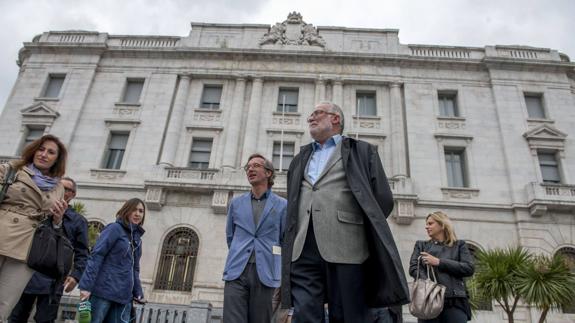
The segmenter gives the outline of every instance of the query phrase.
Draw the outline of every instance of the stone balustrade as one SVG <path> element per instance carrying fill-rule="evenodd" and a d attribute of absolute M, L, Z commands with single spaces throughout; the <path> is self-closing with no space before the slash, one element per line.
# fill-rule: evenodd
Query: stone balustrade
<path fill-rule="evenodd" d="M 536 182 L 531 182 L 526 187 L 529 208 L 532 216 L 539 216 L 543 214 L 548 210 L 568 210 L 575 211 L 575 185 L 555 184 L 540 183 Z"/>

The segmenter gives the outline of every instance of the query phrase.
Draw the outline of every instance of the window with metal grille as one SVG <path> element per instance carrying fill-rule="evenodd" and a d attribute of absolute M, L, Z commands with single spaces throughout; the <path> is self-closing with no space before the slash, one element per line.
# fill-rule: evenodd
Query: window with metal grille
<path fill-rule="evenodd" d="M 285 88 L 279 88 L 277 112 L 294 113 L 298 111 L 298 103 L 299 89 Z"/>
<path fill-rule="evenodd" d="M 559 254 L 563 256 L 568 266 L 572 273 L 575 273 L 575 248 L 571 247 L 563 247 L 557 251 L 557 254 Z M 575 300 L 573 300 L 568 304 L 562 305 L 562 309 L 563 313 L 574 314 L 575 314 Z"/>
<path fill-rule="evenodd" d="M 128 79 L 127 81 L 122 103 L 133 103 L 131 104 L 139 103 L 141 94 L 143 87 L 144 83 L 144 79 Z"/>
<path fill-rule="evenodd" d="M 89 221 L 88 224 L 88 242 L 90 250 L 92 249 L 96 242 L 100 234 L 101 233 L 105 226 L 104 224 L 98 221 Z"/>
<path fill-rule="evenodd" d="M 65 75 L 50 75 L 44 93 L 43 97 L 50 98 L 58 98 L 59 95 L 63 84 L 65 79 Z"/>
<path fill-rule="evenodd" d="M 467 183 L 465 169 L 466 169 L 465 164 L 464 150 L 457 148 L 445 148 L 445 159 L 447 175 L 447 181 L 449 187 L 466 187 Z"/>
<path fill-rule="evenodd" d="M 192 146 L 190 156 L 189 167 L 196 169 L 207 169 L 209 166 L 211 152 L 213 140 L 210 138 L 193 138 Z"/>
<path fill-rule="evenodd" d="M 203 89 L 202 97 L 202 101 L 200 107 L 203 109 L 211 109 L 216 110 L 220 108 L 221 97 L 222 93 L 222 85 L 205 85 Z"/>
<path fill-rule="evenodd" d="M 288 169 L 290 164 L 294 157 L 294 150 L 295 144 L 292 142 L 283 142 L 283 148 L 281 142 L 274 142 L 273 149 L 273 156 L 272 161 L 275 169 L 279 171 L 286 170 Z M 279 164 L 281 160 L 281 165 Z"/>
<path fill-rule="evenodd" d="M 163 243 L 159 266 L 155 282 L 155 288 L 163 290 L 186 291 L 191 291 L 192 289 L 199 244 L 199 239 L 196 233 L 192 229 L 186 228 L 176 228 L 168 234 Z"/>
<path fill-rule="evenodd" d="M 357 106 L 357 110 L 356 112 L 358 116 L 377 116 L 376 101 L 376 96 L 375 92 L 356 92 Z"/>
<path fill-rule="evenodd" d="M 542 95 L 540 94 L 525 94 L 524 96 L 528 114 L 529 118 L 545 119 L 546 118 L 544 109 L 543 104 Z"/>
<path fill-rule="evenodd" d="M 112 133 L 108 147 L 106 156 L 104 164 L 104 168 L 109 169 L 120 169 L 127 144 L 129 134 L 117 133 Z"/>
<path fill-rule="evenodd" d="M 445 117 L 458 117 L 459 113 L 457 105 L 457 94 L 453 92 L 439 92 L 438 95 L 439 110 L 440 116 Z"/>
<path fill-rule="evenodd" d="M 538 152 L 539 163 L 543 181 L 545 183 L 561 183 L 561 179 L 559 170 L 559 166 L 556 157 L 555 153 L 547 152 Z"/>

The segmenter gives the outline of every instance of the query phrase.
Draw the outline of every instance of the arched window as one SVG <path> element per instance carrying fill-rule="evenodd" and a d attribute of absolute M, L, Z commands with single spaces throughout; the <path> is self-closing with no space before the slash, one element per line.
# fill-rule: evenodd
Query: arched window
<path fill-rule="evenodd" d="M 571 272 L 575 273 L 575 248 L 571 247 L 564 247 L 560 249 L 555 253 L 562 255 L 565 259 L 567 263 L 567 266 L 570 268 Z M 575 301 L 572 301 L 570 304 L 564 305 L 562 309 L 564 313 L 575 314 Z"/>
<path fill-rule="evenodd" d="M 105 226 L 104 224 L 98 221 L 89 221 L 88 224 L 88 242 L 90 250 L 92 249 L 92 248 L 95 244 L 100 234 L 101 233 Z"/>
<path fill-rule="evenodd" d="M 155 288 L 163 290 L 188 291 L 192 291 L 193 280 L 199 244 L 199 239 L 196 233 L 191 229 L 182 227 L 175 229 L 167 235 L 163 243 L 159 266 L 155 282 Z"/>
<path fill-rule="evenodd" d="M 483 299 L 479 298 L 478 300 L 477 298 L 477 310 L 484 311 L 492 311 L 492 301 L 488 299 Z M 477 262 L 476 258 L 477 254 L 482 249 L 480 247 L 472 243 L 466 241 L 466 245 L 471 254 L 472 255 L 477 267 Z"/>

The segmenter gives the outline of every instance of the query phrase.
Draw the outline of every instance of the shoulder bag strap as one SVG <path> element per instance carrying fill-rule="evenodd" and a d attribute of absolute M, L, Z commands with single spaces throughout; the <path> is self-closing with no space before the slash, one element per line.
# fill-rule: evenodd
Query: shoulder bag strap
<path fill-rule="evenodd" d="M 5 195 L 10 185 L 14 183 L 16 171 L 10 164 L 7 164 L 7 171 L 2 182 L 2 188 L 0 192 L 0 204 L 4 199 Z"/>

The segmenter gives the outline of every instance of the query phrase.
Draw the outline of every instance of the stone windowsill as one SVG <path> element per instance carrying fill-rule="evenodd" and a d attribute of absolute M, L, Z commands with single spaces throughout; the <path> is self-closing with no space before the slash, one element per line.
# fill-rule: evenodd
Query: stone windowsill
<path fill-rule="evenodd" d="M 533 118 L 529 118 L 527 119 L 528 123 L 541 124 L 554 124 L 554 120 L 549 119 Z"/>
<path fill-rule="evenodd" d="M 196 108 L 195 107 L 194 112 L 207 113 L 214 113 L 221 114 L 222 112 L 222 110 L 220 109 L 216 109 L 200 108 Z"/>
<path fill-rule="evenodd" d="M 288 117 L 297 117 L 301 116 L 301 113 L 297 112 L 283 112 L 274 111 L 273 114 L 275 116 L 283 116 L 281 115 Z"/>
<path fill-rule="evenodd" d="M 381 117 L 379 116 L 360 116 L 354 115 L 350 117 L 354 120 L 381 120 Z"/>
<path fill-rule="evenodd" d="M 51 101 L 56 102 L 60 100 L 60 98 L 58 97 L 37 97 L 33 99 L 36 101 Z"/>
<path fill-rule="evenodd" d="M 452 116 L 437 116 L 437 120 L 444 121 L 458 121 L 462 122 L 466 121 L 466 118 L 464 117 L 456 116 L 450 117 Z"/>
<path fill-rule="evenodd" d="M 116 169 L 110 169 L 98 168 L 96 169 L 90 169 L 91 176 L 101 178 L 111 179 L 115 179 L 124 177 L 127 172 L 126 170 Z"/>
<path fill-rule="evenodd" d="M 141 105 L 141 103 L 135 103 L 121 102 L 117 102 L 116 101 L 115 106 L 126 107 L 140 107 Z"/>

